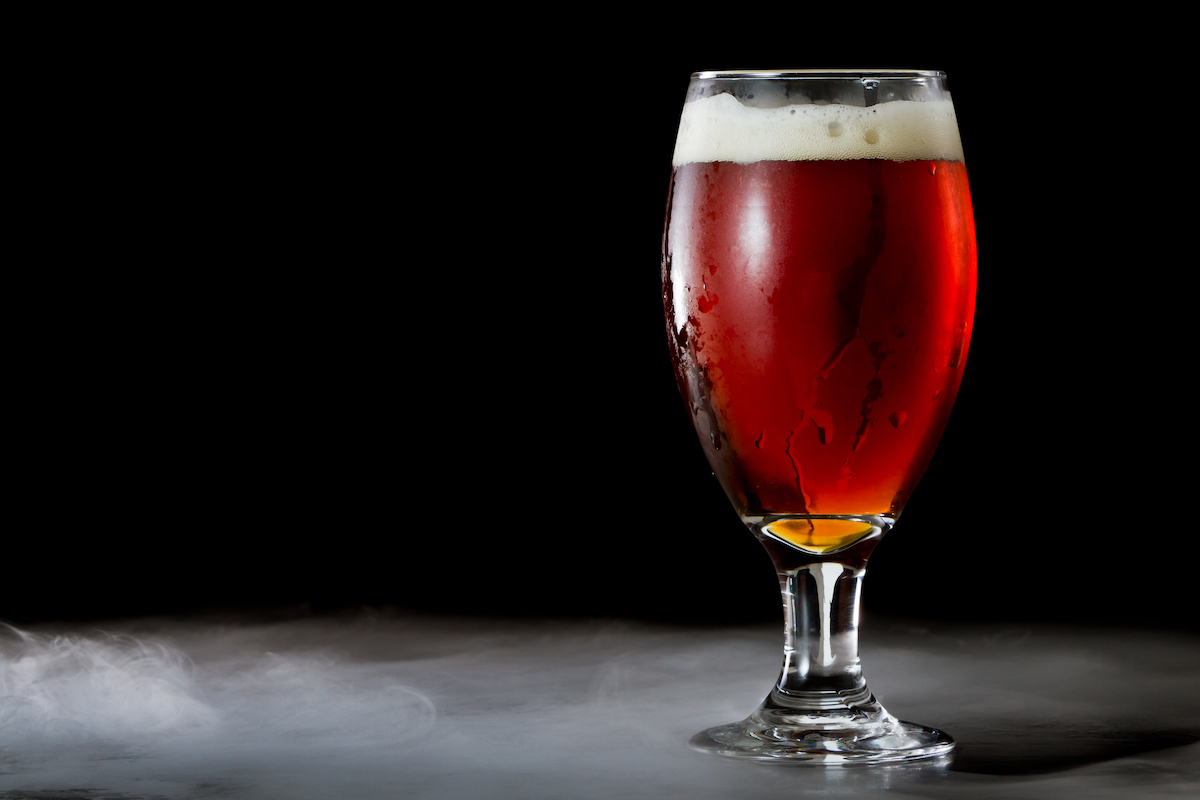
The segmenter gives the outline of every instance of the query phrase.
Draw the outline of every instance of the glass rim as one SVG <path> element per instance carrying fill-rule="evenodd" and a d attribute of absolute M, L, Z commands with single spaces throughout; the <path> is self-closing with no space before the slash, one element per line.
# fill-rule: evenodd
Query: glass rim
<path fill-rule="evenodd" d="M 695 72 L 690 76 L 694 80 L 835 80 L 890 79 L 946 79 L 946 72 L 938 70 L 855 69 L 802 69 L 800 70 L 719 70 Z"/>

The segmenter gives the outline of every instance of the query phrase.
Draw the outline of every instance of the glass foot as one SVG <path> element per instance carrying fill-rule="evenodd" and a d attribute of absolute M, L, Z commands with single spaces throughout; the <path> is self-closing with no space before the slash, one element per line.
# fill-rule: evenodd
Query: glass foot
<path fill-rule="evenodd" d="M 932 758 L 948 754 L 954 746 L 953 738 L 940 730 L 902 721 L 888 715 L 882 719 L 843 727 L 833 727 L 818 723 L 812 727 L 772 725 L 750 718 L 741 722 L 714 727 L 698 734 L 690 740 L 689 745 L 700 752 L 753 760 L 828 765 L 890 763 Z"/>

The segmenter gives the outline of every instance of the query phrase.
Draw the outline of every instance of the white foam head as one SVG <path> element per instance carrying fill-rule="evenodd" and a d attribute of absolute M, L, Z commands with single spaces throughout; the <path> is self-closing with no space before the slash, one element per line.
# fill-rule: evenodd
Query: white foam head
<path fill-rule="evenodd" d="M 834 104 L 818 105 L 794 105 L 772 108 L 746 107 L 730 94 L 718 94 L 685 103 L 672 164 L 676 166 L 692 162 L 733 162 L 877 159 L 898 161 L 919 160 L 964 160 L 954 109 L 948 95 L 937 101 L 895 101 L 864 107 Z"/>

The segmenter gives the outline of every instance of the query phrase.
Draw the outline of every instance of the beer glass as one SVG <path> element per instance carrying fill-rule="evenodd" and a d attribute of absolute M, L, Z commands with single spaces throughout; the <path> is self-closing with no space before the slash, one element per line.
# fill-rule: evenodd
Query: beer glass
<path fill-rule="evenodd" d="M 739 71 L 694 73 L 690 82 L 678 130 L 663 245 L 662 271 L 665 318 L 679 388 L 710 465 L 743 522 L 766 548 L 777 570 L 785 608 L 784 660 L 780 678 L 760 707 L 744 721 L 703 731 L 690 742 L 695 749 L 730 756 L 827 764 L 903 761 L 946 754 L 954 741 L 940 730 L 897 720 L 878 703 L 863 678 L 858 655 L 858 602 L 867 560 L 882 536 L 892 528 L 933 454 L 948 418 L 962 377 L 973 319 L 976 260 L 973 216 L 956 117 L 943 73 L 932 71 L 838 71 Z"/>

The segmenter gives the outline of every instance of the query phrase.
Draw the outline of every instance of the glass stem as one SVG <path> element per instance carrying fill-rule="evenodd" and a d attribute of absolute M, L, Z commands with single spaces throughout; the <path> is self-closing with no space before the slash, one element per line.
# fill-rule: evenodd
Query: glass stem
<path fill-rule="evenodd" d="M 838 561 L 826 560 L 793 567 L 779 573 L 785 613 L 784 663 L 777 683 L 764 705 L 763 711 L 774 709 L 780 712 L 844 720 L 847 714 L 855 718 L 872 717 L 885 713 L 873 697 L 862 675 L 858 650 L 859 604 L 862 580 L 866 570 L 861 565 L 849 566 Z"/>
<path fill-rule="evenodd" d="M 785 614 L 784 665 L 778 687 L 784 692 L 836 685 L 845 689 L 862 679 L 858 652 L 858 606 L 863 570 L 854 570 L 836 562 L 821 562 L 804 566 L 780 576 Z"/>

